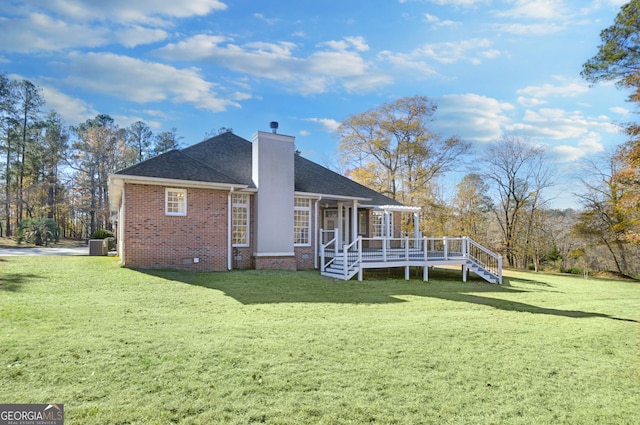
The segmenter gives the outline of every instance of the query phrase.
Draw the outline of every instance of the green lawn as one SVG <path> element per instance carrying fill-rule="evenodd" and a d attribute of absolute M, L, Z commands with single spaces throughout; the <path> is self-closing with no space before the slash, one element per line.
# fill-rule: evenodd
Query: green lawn
<path fill-rule="evenodd" d="M 6 257 L 0 260 L 0 403 L 65 403 L 66 424 L 367 424 L 637 424 L 640 419 L 640 283 L 508 272 L 503 287 L 474 280 L 462 284 L 459 272 L 433 271 L 429 282 L 365 275 L 365 281 L 340 282 L 321 277 L 317 272 L 275 272 L 188 273 L 169 271 L 140 272 L 119 267 L 116 259 L 103 257 Z"/>

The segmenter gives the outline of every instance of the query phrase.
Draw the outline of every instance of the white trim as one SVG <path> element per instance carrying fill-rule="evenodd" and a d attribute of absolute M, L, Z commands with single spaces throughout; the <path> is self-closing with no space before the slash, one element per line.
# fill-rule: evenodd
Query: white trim
<path fill-rule="evenodd" d="M 227 212 L 228 210 L 227 219 L 227 268 L 229 271 L 232 270 L 232 263 L 233 265 L 232 258 L 233 253 L 232 244 L 232 208 L 229 206 L 232 205 L 232 194 L 234 191 L 233 187 L 229 191 L 227 202 Z"/>
<path fill-rule="evenodd" d="M 295 191 L 293 196 L 302 197 L 307 197 L 316 199 L 320 198 L 323 200 L 358 201 L 370 201 L 373 199 L 368 198 L 348 196 L 327 194 L 304 192 Z"/>
<path fill-rule="evenodd" d="M 421 212 L 421 207 L 416 207 L 400 205 L 382 205 L 384 206 L 376 205 L 360 205 L 360 207 L 367 208 L 371 208 L 375 210 L 380 210 L 394 212 L 413 212 L 417 213 Z"/>
<path fill-rule="evenodd" d="M 233 193 L 231 196 L 230 208 L 231 212 L 231 239 L 232 247 L 249 247 L 250 245 L 251 212 L 250 203 L 251 196 L 247 193 Z M 246 243 L 242 244 L 233 244 L 233 210 L 235 206 L 241 207 L 246 209 L 246 222 L 245 226 L 246 228 L 246 232 L 245 237 Z M 233 202 L 234 195 L 241 195 L 246 197 L 247 202 L 244 204 L 237 204 Z"/>
<path fill-rule="evenodd" d="M 164 201 L 165 209 L 165 216 L 187 216 L 187 192 L 188 192 L 186 188 L 177 188 L 165 187 L 165 197 Z M 174 201 L 178 207 L 183 207 L 178 209 L 181 211 L 175 212 L 169 211 L 169 192 L 182 193 L 183 197 L 181 202 Z"/>
<path fill-rule="evenodd" d="M 312 198 L 296 196 L 294 196 L 294 247 L 307 247 L 311 246 L 312 242 L 311 216 L 312 212 Z M 295 243 L 295 231 L 296 227 L 295 222 L 295 211 L 306 211 L 308 216 L 306 223 L 306 228 L 307 242 L 301 243 Z M 296 206 L 295 202 L 297 198 L 303 200 L 308 201 L 307 206 Z M 305 229 L 301 226 L 298 226 L 299 229 Z"/>

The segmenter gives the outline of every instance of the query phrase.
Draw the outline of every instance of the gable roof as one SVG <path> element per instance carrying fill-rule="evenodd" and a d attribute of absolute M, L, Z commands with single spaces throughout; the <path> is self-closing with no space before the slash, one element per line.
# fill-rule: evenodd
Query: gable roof
<path fill-rule="evenodd" d="M 252 179 L 252 142 L 230 132 L 226 132 L 181 150 L 173 150 L 119 171 L 115 175 L 156 178 L 241 185 L 251 188 L 256 187 Z M 369 199 L 366 204 L 377 205 L 403 205 L 398 202 L 350 179 L 313 162 L 299 155 L 294 155 L 295 183 L 294 190 L 299 193 L 308 193 L 330 197 L 332 196 L 348 198 Z"/>

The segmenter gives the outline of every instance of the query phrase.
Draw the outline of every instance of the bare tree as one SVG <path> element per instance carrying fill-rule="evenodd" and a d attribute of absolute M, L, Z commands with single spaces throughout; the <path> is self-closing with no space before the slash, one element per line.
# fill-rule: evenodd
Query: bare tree
<path fill-rule="evenodd" d="M 504 253 L 510 266 L 516 266 L 519 253 L 523 262 L 526 258 L 526 251 L 530 244 L 529 240 L 535 221 L 535 216 L 547 201 L 543 192 L 553 184 L 551 161 L 545 148 L 518 137 L 510 136 L 503 136 L 486 151 L 483 160 L 486 171 L 481 175 L 492 189 L 496 198 L 494 206 L 494 211 L 502 233 Z M 518 247 L 517 240 L 524 237 L 525 254 L 516 249 Z"/>

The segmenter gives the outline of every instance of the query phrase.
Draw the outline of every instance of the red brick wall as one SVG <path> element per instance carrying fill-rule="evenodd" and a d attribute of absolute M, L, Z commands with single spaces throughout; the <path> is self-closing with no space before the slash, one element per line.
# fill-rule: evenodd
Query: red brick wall
<path fill-rule="evenodd" d="M 165 216 L 165 186 L 125 184 L 125 221 L 124 225 L 125 241 L 124 264 L 129 267 L 140 268 L 168 268 L 201 271 L 227 270 L 227 257 L 228 253 L 227 242 L 228 235 L 227 230 L 228 220 L 227 209 L 228 191 L 187 188 L 187 216 Z M 199 258 L 199 263 L 194 263 L 194 258 Z"/>
<path fill-rule="evenodd" d="M 296 265 L 296 258 L 292 256 L 290 257 L 286 257 L 280 256 L 276 257 L 266 256 L 261 256 L 259 257 L 255 257 L 255 268 L 258 269 L 292 270 L 293 271 L 297 270 Z"/>
<path fill-rule="evenodd" d="M 299 270 L 314 269 L 314 247 L 295 247 L 296 265 L 296 269 Z"/>

